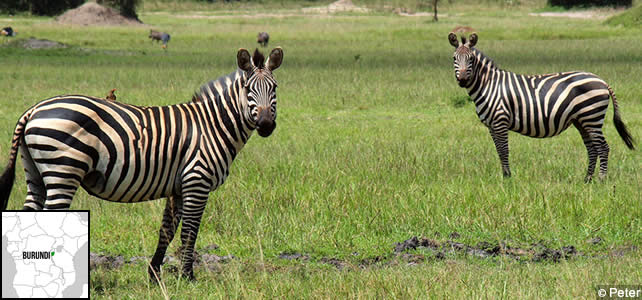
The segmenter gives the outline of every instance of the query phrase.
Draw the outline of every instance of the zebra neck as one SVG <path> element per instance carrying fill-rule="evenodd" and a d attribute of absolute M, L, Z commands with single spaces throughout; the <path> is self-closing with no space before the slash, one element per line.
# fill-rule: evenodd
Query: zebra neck
<path fill-rule="evenodd" d="M 486 97 L 488 96 L 487 89 L 488 85 L 499 72 L 505 72 L 498 68 L 492 59 L 483 54 L 482 52 L 474 48 L 473 51 L 475 58 L 473 65 L 473 79 L 470 85 L 466 87 L 469 95 L 471 98 L 477 105 L 486 101 Z"/>
<path fill-rule="evenodd" d="M 204 84 L 196 94 L 192 104 L 201 114 L 200 129 L 204 136 L 208 148 L 214 149 L 222 146 L 226 151 L 225 160 L 230 163 L 244 146 L 250 137 L 255 127 L 253 123 L 247 120 L 250 119 L 247 106 L 247 97 L 244 86 L 246 78 L 244 72 L 238 70 L 230 74 Z"/>

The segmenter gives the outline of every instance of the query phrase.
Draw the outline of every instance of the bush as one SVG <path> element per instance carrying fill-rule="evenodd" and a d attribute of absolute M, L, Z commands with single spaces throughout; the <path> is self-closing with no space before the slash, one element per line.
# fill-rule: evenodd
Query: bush
<path fill-rule="evenodd" d="M 632 7 L 632 0 L 547 0 L 549 6 L 560 6 L 565 8 L 578 7 L 603 6 L 626 7 Z"/>
<path fill-rule="evenodd" d="M 76 8 L 85 2 L 85 0 L 2 0 L 0 3 L 0 13 L 6 13 L 13 14 L 17 12 L 25 12 L 27 11 L 35 15 L 42 15 L 51 16 L 60 14 L 66 10 Z"/>
<path fill-rule="evenodd" d="M 637 5 L 636 7 L 629 9 L 622 13 L 613 16 L 609 18 L 605 21 L 605 24 L 612 25 L 621 25 L 627 27 L 642 27 L 642 5 Z"/>

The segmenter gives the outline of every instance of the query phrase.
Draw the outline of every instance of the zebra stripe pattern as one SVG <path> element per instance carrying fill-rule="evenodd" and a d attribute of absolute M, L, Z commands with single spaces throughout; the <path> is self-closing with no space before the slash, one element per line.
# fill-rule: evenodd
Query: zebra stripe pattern
<path fill-rule="evenodd" d="M 600 178 L 606 176 L 607 171 L 609 147 L 602 132 L 602 128 L 610 97 L 613 101 L 615 126 L 619 134 L 630 149 L 634 149 L 633 139 L 621 119 L 615 95 L 609 85 L 594 74 L 576 71 L 533 76 L 521 75 L 500 69 L 492 60 L 474 47 L 478 39 L 477 34 L 473 33 L 468 41 L 462 36 L 460 44 L 456 35 L 451 32 L 448 38 L 451 45 L 456 48 L 453 57 L 456 78 L 460 87 L 466 88 L 476 107 L 477 114 L 481 122 L 488 127 L 500 159 L 504 177 L 510 177 L 511 173 L 509 166 L 508 130 L 514 131 L 526 136 L 542 138 L 558 135 L 572 124 L 577 128 L 581 135 L 588 153 L 589 162 L 585 182 L 591 182 L 598 156 L 600 160 Z"/>
<path fill-rule="evenodd" d="M 209 194 L 224 182 L 234 159 L 256 129 L 262 137 L 270 136 L 276 125 L 276 82 L 271 74 L 282 63 L 283 53 L 282 48 L 275 48 L 265 63 L 264 57 L 257 49 L 252 57 L 246 49 L 240 49 L 237 55 L 238 70 L 202 86 L 189 103 L 158 107 L 141 107 L 98 98 L 77 95 L 59 96 L 44 100 L 29 109 L 20 117 L 14 133 L 8 166 L 0 178 L 0 196 L 6 209 L 14 178 L 17 153 L 21 153 L 27 181 L 27 194 L 23 209 L 28 210 L 55 209 L 68 209 L 77 188 L 81 186 L 92 195 L 110 201 L 131 203 L 169 197 L 165 209 L 157 248 L 149 269 L 150 277 L 157 280 L 164 254 L 175 233 L 178 224 L 182 219 L 183 275 L 193 279 L 193 251 L 202 216 Z"/>

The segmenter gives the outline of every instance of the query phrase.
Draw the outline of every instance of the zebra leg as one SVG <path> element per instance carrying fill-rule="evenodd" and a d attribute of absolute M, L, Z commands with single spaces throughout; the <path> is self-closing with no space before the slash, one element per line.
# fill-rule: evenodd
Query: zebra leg
<path fill-rule="evenodd" d="M 185 197 L 184 211 L 181 230 L 182 252 L 182 275 L 191 280 L 195 280 L 193 269 L 195 243 L 199 230 L 201 218 L 208 198 L 208 194 L 199 194 Z"/>
<path fill-rule="evenodd" d="M 493 139 L 497 152 L 499 156 L 502 167 L 503 175 L 506 178 L 511 177 L 511 173 L 509 165 L 509 153 L 508 134 L 508 130 L 506 126 L 497 126 L 490 129 L 490 133 Z"/>
<path fill-rule="evenodd" d="M 42 210 L 44 206 L 46 195 L 45 186 L 42 177 L 33 160 L 24 143 L 20 146 L 21 152 L 21 157 L 24 168 L 27 185 L 27 195 L 23 206 L 23 210 L 30 211 L 35 211 Z"/>
<path fill-rule="evenodd" d="M 585 178 L 585 182 L 587 183 L 591 182 L 595 167 L 597 161 L 598 153 L 596 145 L 593 141 L 591 134 L 584 128 L 581 125 L 578 121 L 574 121 L 573 123 L 580 133 L 582 137 L 585 146 L 587 150 L 588 158 L 588 166 L 587 173 Z"/>
<path fill-rule="evenodd" d="M 47 210 L 61 210 L 68 209 L 70 206 L 74 195 L 80 183 L 75 177 L 71 176 L 59 177 L 60 175 L 54 176 L 43 176 L 43 180 L 45 185 L 47 196 L 44 207 Z M 61 173 L 62 175 L 67 173 Z"/>
<path fill-rule="evenodd" d="M 597 153 L 600 162 L 599 177 L 602 181 L 607 176 L 608 162 L 608 157 L 610 148 L 604 137 L 603 133 L 600 131 L 594 134 L 594 142 L 598 142 L 598 146 L 596 148 L 598 153 Z"/>
<path fill-rule="evenodd" d="M 176 230 L 181 219 L 183 202 L 181 196 L 170 196 L 167 200 L 163 216 L 162 223 L 159 234 L 159 239 L 155 253 L 150 263 L 148 270 L 151 282 L 158 282 L 160 279 L 160 266 L 161 266 L 167 249 L 174 237 Z"/>

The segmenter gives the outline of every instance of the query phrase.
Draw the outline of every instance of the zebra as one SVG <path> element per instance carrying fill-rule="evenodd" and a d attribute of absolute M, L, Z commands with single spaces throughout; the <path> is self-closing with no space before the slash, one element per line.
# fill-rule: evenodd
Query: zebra
<path fill-rule="evenodd" d="M 41 101 L 26 111 L 18 120 L 13 136 L 8 165 L 0 177 L 0 197 L 6 210 L 15 175 L 15 162 L 19 150 L 26 174 L 27 194 L 23 210 L 68 209 L 79 185 L 92 195 L 109 201 L 129 203 L 169 197 L 165 207 L 156 250 L 147 270 L 152 281 L 158 281 L 160 268 L 168 245 L 172 240 L 182 218 L 182 276 L 195 280 L 193 271 L 194 249 L 202 215 L 208 199 L 208 194 L 222 184 L 228 175 L 230 166 L 255 129 L 261 137 L 268 137 L 276 127 L 277 83 L 272 74 L 283 62 L 283 50 L 278 47 L 271 51 L 267 61 L 257 48 L 252 57 L 246 49 L 239 49 L 237 56 L 238 70 L 202 85 L 190 102 L 168 106 L 141 107 L 89 96 L 73 95 L 58 96 Z"/>
<path fill-rule="evenodd" d="M 451 32 L 448 36 L 449 43 L 456 48 L 453 57 L 456 78 L 460 87 L 466 88 L 476 107 L 477 114 L 481 122 L 488 128 L 499 156 L 504 177 L 511 177 L 509 165 L 508 130 L 514 131 L 529 137 L 544 138 L 558 135 L 572 124 L 579 130 L 588 154 L 589 162 L 585 182 L 591 182 L 598 157 L 600 161 L 600 178 L 605 178 L 607 171 L 609 147 L 602 132 L 602 128 L 610 97 L 613 101 L 614 113 L 613 121 L 619 134 L 629 148 L 634 150 L 634 141 L 621 119 L 615 94 L 607 83 L 592 73 L 577 71 L 540 75 L 520 75 L 501 69 L 488 57 L 474 47 L 479 39 L 476 33 L 471 34 L 468 41 L 463 36 L 460 44 L 455 33 Z"/>

